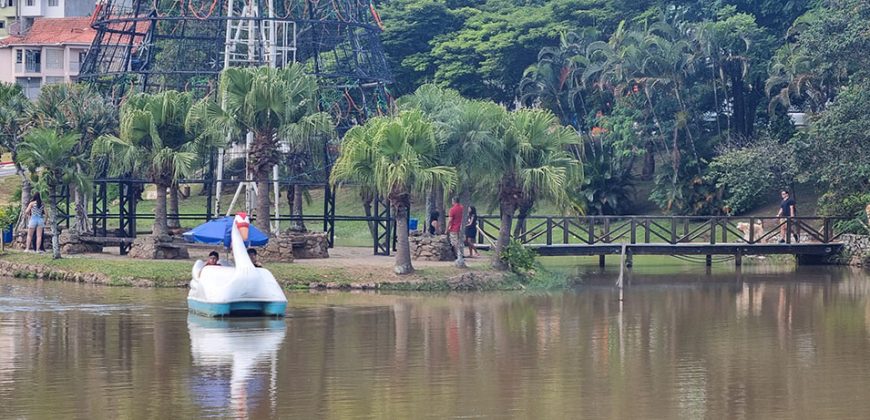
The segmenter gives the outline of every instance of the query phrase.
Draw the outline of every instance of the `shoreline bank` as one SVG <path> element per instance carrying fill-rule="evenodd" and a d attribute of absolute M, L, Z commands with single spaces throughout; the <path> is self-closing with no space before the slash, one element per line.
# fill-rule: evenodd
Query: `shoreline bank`
<path fill-rule="evenodd" d="M 491 270 L 485 260 L 473 261 L 467 270 L 456 268 L 449 263 L 423 265 L 410 275 L 398 276 L 392 272 L 391 258 L 366 258 L 366 262 L 362 263 L 351 258 L 338 257 L 324 260 L 309 260 L 304 263 L 269 263 L 265 266 L 270 269 L 284 289 L 385 290 L 416 291 L 459 291 L 520 290 L 524 287 L 514 274 Z M 0 256 L 0 276 L 24 279 L 52 280 L 110 286 L 172 288 L 188 288 L 193 260 L 139 260 L 107 254 L 82 254 L 53 260 L 50 254 L 37 254 L 8 251 Z"/>

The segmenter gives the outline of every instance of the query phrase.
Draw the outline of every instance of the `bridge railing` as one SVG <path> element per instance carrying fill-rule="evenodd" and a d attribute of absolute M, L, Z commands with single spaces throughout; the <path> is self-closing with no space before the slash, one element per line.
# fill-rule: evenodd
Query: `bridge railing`
<path fill-rule="evenodd" d="M 824 243 L 836 242 L 842 234 L 835 229 L 837 222 L 846 219 L 830 217 L 795 217 L 789 218 L 767 217 L 637 216 L 530 216 L 518 227 L 515 219 L 512 238 L 524 244 L 552 245 L 556 244 L 593 245 L 619 243 L 642 244 L 714 244 L 721 243 L 754 245 L 783 242 L 789 244 L 801 242 Z M 477 243 L 494 243 L 498 236 L 501 219 L 497 216 L 480 216 Z"/>

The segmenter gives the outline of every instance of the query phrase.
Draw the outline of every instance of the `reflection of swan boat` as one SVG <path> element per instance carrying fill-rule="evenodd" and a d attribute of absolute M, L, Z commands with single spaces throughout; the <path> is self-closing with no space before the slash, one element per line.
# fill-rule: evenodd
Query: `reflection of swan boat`
<path fill-rule="evenodd" d="M 231 367 L 232 375 L 230 381 L 230 399 L 239 411 L 246 412 L 248 384 L 258 363 L 271 361 L 269 390 L 274 394 L 277 385 L 276 368 L 277 353 L 285 337 L 286 327 L 284 319 L 254 319 L 250 318 L 226 320 L 210 319 L 191 315 L 187 318 L 191 345 L 191 351 L 194 365 L 209 368 Z M 205 393 L 216 393 L 214 389 Z M 208 399 L 208 394 L 201 396 Z M 209 397 L 220 397 L 218 394 Z"/>
<path fill-rule="evenodd" d="M 248 255 L 244 243 L 247 238 L 249 218 L 243 213 L 239 213 L 232 222 L 231 233 L 231 245 L 236 267 L 218 266 L 206 266 L 202 260 L 198 260 L 193 266 L 188 299 L 188 306 L 191 311 L 210 316 L 223 316 L 241 314 L 283 316 L 286 308 L 287 299 L 271 272 L 263 268 L 255 267 Z"/>

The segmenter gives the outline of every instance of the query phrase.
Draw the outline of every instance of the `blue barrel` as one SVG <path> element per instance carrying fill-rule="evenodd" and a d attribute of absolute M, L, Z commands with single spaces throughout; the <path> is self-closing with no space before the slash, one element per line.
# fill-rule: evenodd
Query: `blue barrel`
<path fill-rule="evenodd" d="M 4 243 L 11 243 L 13 240 L 13 226 L 11 223 L 7 228 L 3 230 L 3 234 L 2 232 L 3 237 L 2 239 Z"/>
<path fill-rule="evenodd" d="M 408 226 L 411 231 L 417 230 L 418 224 L 418 219 L 414 218 L 409 218 L 409 221 Z"/>

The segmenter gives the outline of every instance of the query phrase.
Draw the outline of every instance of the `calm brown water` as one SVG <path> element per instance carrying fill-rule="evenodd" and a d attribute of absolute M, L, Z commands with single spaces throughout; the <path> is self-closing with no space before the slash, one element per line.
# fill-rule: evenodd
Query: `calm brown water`
<path fill-rule="evenodd" d="M 208 320 L 187 315 L 184 290 L 144 290 L 0 279 L 0 418 L 188 418 L 205 417 L 300 418 L 763 418 L 867 418 L 870 412 L 870 277 L 863 271 L 830 268 L 772 271 L 763 267 L 745 267 L 739 277 L 731 269 L 717 268 L 710 273 L 693 265 L 661 273 L 634 272 L 622 310 L 611 287 L 589 285 L 559 293 L 447 294 L 406 294 L 292 293 L 286 320 Z M 610 284 L 614 273 L 600 274 Z"/>

